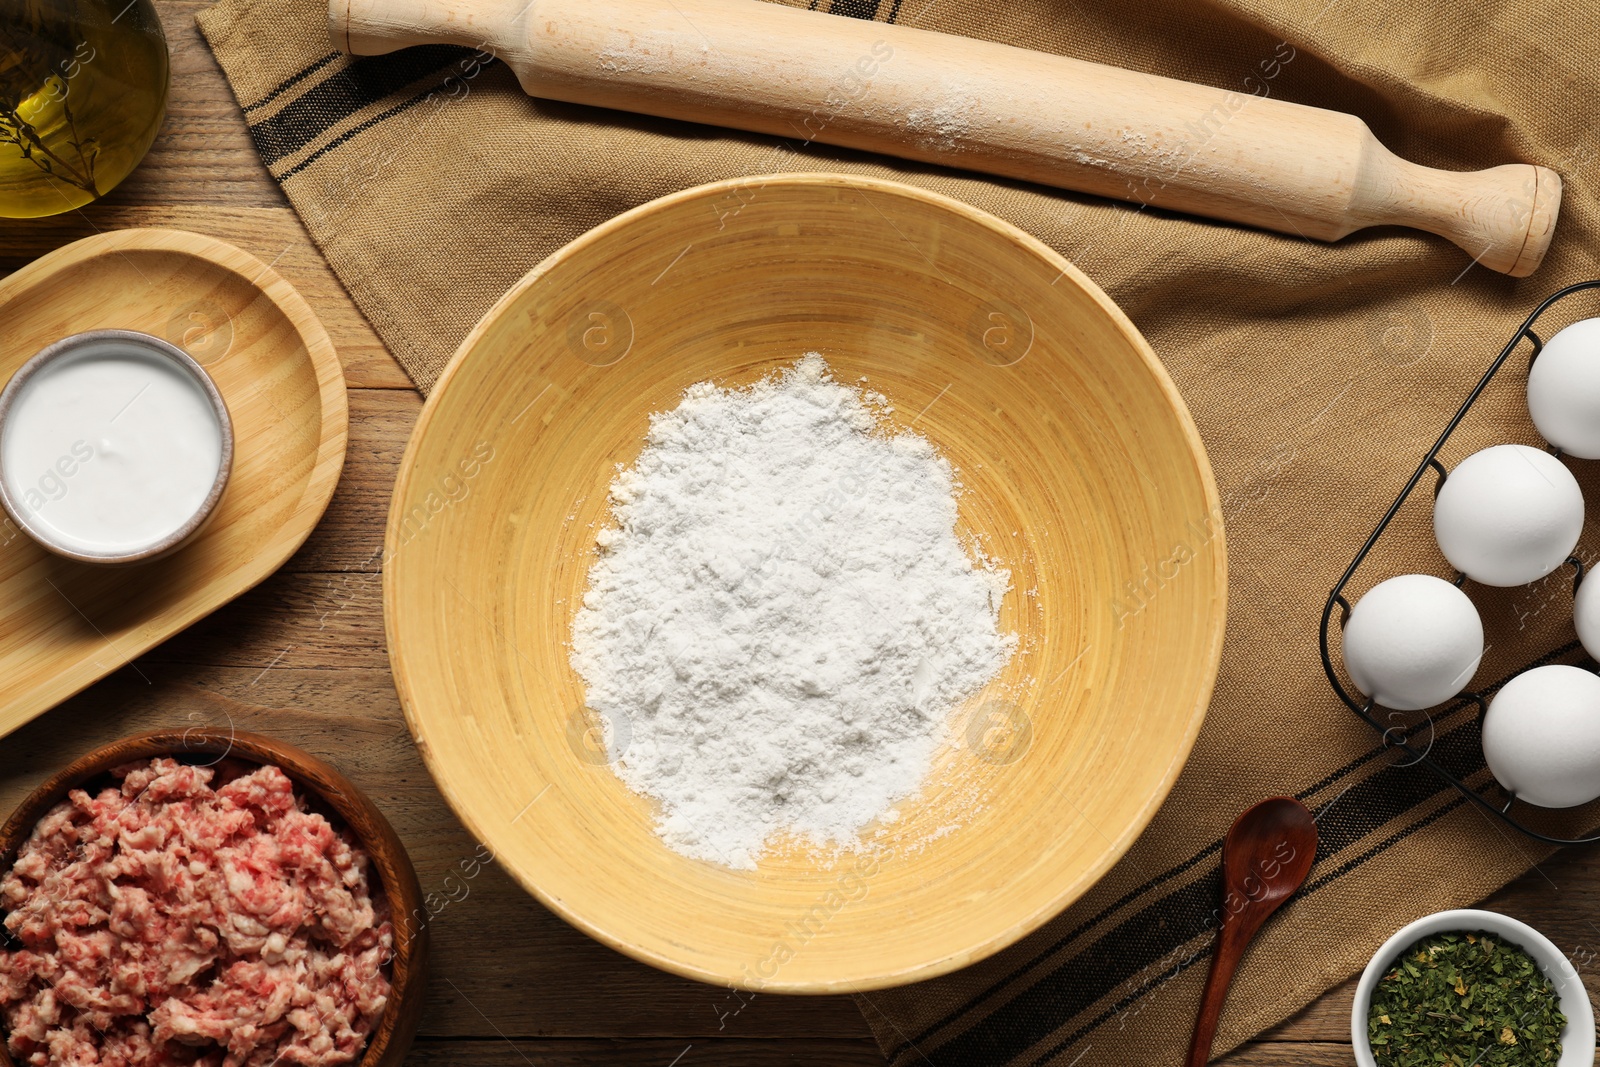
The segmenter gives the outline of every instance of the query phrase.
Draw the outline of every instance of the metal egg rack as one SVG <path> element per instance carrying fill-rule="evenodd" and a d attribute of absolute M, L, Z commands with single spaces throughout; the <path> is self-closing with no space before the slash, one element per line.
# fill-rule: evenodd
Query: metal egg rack
<path fill-rule="evenodd" d="M 1438 455 L 1499 372 L 1526 340 L 1530 347 L 1527 365 L 1531 368 L 1545 344 L 1535 327 L 1552 306 L 1579 292 L 1600 289 L 1600 279 L 1564 287 L 1541 302 L 1513 334 L 1467 396 L 1331 590 L 1322 613 L 1320 631 L 1320 654 L 1327 679 L 1340 700 L 1380 735 L 1385 746 L 1400 750 L 1416 765 L 1425 767 L 1490 816 L 1532 839 L 1554 846 L 1600 844 L 1600 834 L 1574 838 L 1554 836 L 1525 824 L 1515 797 L 1490 776 L 1483 787 L 1470 786 L 1465 776 L 1458 775 L 1433 756 L 1436 725 L 1430 716 L 1425 723 L 1399 726 L 1384 723 L 1376 714 L 1382 707 L 1346 687 L 1330 656 L 1330 631 L 1336 614 L 1341 629 L 1352 608 L 1343 591 L 1410 497 L 1431 470 L 1435 474 L 1434 489 L 1435 496 L 1448 474 Z M 1481 741 L 1481 725 L 1489 703 L 1483 693 L 1467 691 L 1459 694 L 1450 705 L 1455 710 L 1476 704 L 1477 714 L 1472 724 L 1476 742 Z M 1553 661 L 1578 649 L 1577 641 L 1545 653 L 1523 669 Z M 1583 562 L 1574 554 L 1566 562 L 1573 570 L 1574 593 L 1583 575 Z M 1600 813 L 1586 820 L 1592 825 L 1600 823 Z M 1461 586 L 1465 576 L 1458 572 L 1453 583 Z M 1498 804 L 1489 797 L 1496 792 L 1502 800 Z M 1424 725 L 1426 729 L 1426 745 L 1420 742 Z M 1596 803 L 1569 810 L 1582 811 Z M 1559 457 L 1559 448 L 1549 449 Z"/>

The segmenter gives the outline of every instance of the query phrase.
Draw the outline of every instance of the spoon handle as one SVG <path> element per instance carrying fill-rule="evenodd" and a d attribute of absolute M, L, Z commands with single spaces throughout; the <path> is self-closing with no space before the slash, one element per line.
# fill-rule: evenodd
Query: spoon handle
<path fill-rule="evenodd" d="M 1185 1063 L 1187 1067 L 1205 1067 L 1209 1059 L 1213 1041 L 1234 975 L 1245 949 L 1265 918 L 1256 918 L 1255 912 L 1245 911 L 1232 920 L 1225 920 L 1217 935 L 1210 971 L 1203 992 L 1191 1043 Z"/>

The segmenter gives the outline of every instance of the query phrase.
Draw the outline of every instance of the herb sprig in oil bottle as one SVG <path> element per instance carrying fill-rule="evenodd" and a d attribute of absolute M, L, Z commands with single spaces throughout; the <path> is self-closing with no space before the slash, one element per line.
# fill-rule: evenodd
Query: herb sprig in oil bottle
<path fill-rule="evenodd" d="M 81 207 L 109 191 L 133 170 L 155 138 L 163 116 L 169 77 L 168 53 L 162 27 L 149 0 L 0 0 L 0 217 L 33 217 L 55 214 Z"/>
<path fill-rule="evenodd" d="M 1375 1060 L 1384 1067 L 1532 1067 L 1557 1063 L 1561 1053 L 1560 1037 L 1567 1019 L 1559 1010 L 1559 997 L 1534 960 L 1518 947 L 1488 933 L 1451 932 L 1424 938 L 1406 950 L 1375 988 L 1368 1017 L 1368 1037 Z"/>

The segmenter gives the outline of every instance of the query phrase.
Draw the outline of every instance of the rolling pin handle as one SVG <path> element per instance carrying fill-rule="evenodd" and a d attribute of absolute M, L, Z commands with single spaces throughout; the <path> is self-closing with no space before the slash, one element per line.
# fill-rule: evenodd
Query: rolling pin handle
<path fill-rule="evenodd" d="M 1362 186 L 1350 210 L 1357 228 L 1373 225 L 1407 225 L 1448 238 L 1486 268 L 1516 277 L 1527 277 L 1539 267 L 1549 246 L 1564 190 L 1558 173 L 1548 168 L 1529 164 L 1508 164 L 1473 172 L 1448 171 L 1421 166 L 1395 156 L 1373 138 L 1364 161 Z"/>
<path fill-rule="evenodd" d="M 1563 190 L 1560 174 L 1546 167 L 1524 164 L 1508 164 L 1461 176 L 1473 183 L 1454 197 L 1453 210 L 1428 220 L 1418 220 L 1418 227 L 1449 238 L 1485 267 L 1517 278 L 1529 276 L 1539 267 L 1550 244 Z M 1454 174 L 1409 165 L 1424 173 L 1426 182 L 1448 186 Z"/>

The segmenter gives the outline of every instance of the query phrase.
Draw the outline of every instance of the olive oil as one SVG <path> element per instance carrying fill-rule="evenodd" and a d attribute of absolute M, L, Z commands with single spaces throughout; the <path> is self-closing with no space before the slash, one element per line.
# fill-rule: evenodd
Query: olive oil
<path fill-rule="evenodd" d="M 0 0 L 0 217 L 37 217 L 77 209 L 110 191 L 129 174 L 146 153 L 159 128 L 165 107 L 169 74 L 168 52 L 162 29 L 149 0 Z"/>

